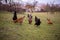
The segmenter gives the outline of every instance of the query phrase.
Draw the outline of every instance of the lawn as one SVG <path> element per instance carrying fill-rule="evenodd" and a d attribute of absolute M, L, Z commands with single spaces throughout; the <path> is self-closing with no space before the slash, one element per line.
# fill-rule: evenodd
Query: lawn
<path fill-rule="evenodd" d="M 36 13 L 31 13 L 33 16 L 33 20 L 32 24 L 28 24 L 28 21 L 27 18 L 28 20 L 27 15 L 28 13 L 23 14 L 17 13 L 18 18 L 21 16 L 25 15 L 25 17 L 24 21 L 22 25 L 19 24 L 21 23 L 14 23 L 12 19 L 13 15 L 13 11 L 12 13 L 4 11 L 0 11 L 0 40 L 60 40 L 60 12 L 56 12 L 55 14 L 48 14 L 48 16 L 46 12 Z M 37 27 L 37 26 L 34 25 L 34 17 L 36 16 L 40 18 L 42 23 L 41 24 L 41 25 Z M 52 20 L 53 24 L 47 24 L 47 18 L 50 18 Z"/>

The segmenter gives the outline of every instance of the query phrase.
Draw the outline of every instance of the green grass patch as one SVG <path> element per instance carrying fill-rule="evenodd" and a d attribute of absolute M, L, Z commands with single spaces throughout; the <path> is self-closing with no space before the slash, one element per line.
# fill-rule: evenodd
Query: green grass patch
<path fill-rule="evenodd" d="M 22 25 L 19 24 L 21 23 L 14 23 L 12 19 L 13 15 L 14 14 L 9 12 L 3 11 L 1 11 L 0 14 L 0 40 L 60 40 L 60 15 L 58 11 L 56 14 L 48 14 L 48 16 L 46 12 L 44 13 L 45 12 L 39 13 L 31 13 L 33 16 L 33 20 L 32 24 L 28 24 L 28 20 L 27 15 L 29 13 L 21 14 L 18 13 L 17 15 L 19 19 L 20 15 L 21 16 L 25 15 L 25 17 L 24 21 Z M 34 21 L 34 17 L 37 16 L 41 19 L 41 23 L 42 22 L 40 26 L 37 27 L 33 24 L 36 23 Z M 47 24 L 47 18 L 50 18 L 52 20 L 53 24 L 51 25 Z"/>

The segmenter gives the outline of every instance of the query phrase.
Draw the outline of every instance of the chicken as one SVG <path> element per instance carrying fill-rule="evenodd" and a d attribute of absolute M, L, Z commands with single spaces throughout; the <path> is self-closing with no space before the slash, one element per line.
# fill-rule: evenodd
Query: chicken
<path fill-rule="evenodd" d="M 35 16 L 35 25 L 39 26 L 41 23 L 40 19 Z"/>
<path fill-rule="evenodd" d="M 25 17 L 25 16 L 18 18 L 16 21 L 20 23 L 21 24 L 22 24 Z"/>
<path fill-rule="evenodd" d="M 38 18 L 35 16 L 35 22 L 36 22 Z"/>
<path fill-rule="evenodd" d="M 32 22 L 32 15 L 30 14 L 29 13 L 27 17 L 28 17 L 29 24 L 33 23 Z"/>
<path fill-rule="evenodd" d="M 18 22 L 16 21 L 17 19 L 17 15 L 15 10 L 14 13 L 13 19 L 14 23 Z"/>
<path fill-rule="evenodd" d="M 28 20 L 30 25 L 32 22 L 32 18 L 28 18 L 30 19 Z"/>
<path fill-rule="evenodd" d="M 29 14 L 27 16 L 29 19 Z"/>
<path fill-rule="evenodd" d="M 53 24 L 50 19 L 47 18 L 47 23 L 49 24 Z"/>

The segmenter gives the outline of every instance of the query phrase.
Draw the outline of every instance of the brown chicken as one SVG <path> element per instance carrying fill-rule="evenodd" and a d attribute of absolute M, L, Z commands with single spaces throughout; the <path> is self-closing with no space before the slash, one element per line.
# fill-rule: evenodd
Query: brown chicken
<path fill-rule="evenodd" d="M 47 23 L 49 24 L 53 24 L 50 19 L 47 19 Z"/>
<path fill-rule="evenodd" d="M 18 18 L 17 21 L 18 22 L 21 24 L 22 24 L 25 17 L 25 16 Z"/>
<path fill-rule="evenodd" d="M 28 20 L 30 25 L 32 22 L 32 18 L 28 18 L 30 19 Z"/>
<path fill-rule="evenodd" d="M 28 14 L 27 18 L 28 16 L 28 21 L 30 25 L 32 22 L 32 15 L 30 14 Z"/>

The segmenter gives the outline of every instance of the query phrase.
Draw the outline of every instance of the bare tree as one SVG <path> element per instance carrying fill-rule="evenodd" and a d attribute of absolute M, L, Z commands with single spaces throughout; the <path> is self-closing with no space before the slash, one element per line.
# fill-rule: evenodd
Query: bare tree
<path fill-rule="evenodd" d="M 39 2 L 35 1 L 34 0 L 33 4 L 27 3 L 26 6 L 27 9 L 31 9 L 28 11 L 33 12 L 34 12 L 36 4 Z"/>
<path fill-rule="evenodd" d="M 45 6 L 45 10 L 47 11 L 47 15 L 50 11 L 50 6 L 47 2 L 46 8 Z"/>
<path fill-rule="evenodd" d="M 1 3 L 2 0 L 0 0 Z"/>
<path fill-rule="evenodd" d="M 54 2 L 55 4 L 55 0 L 52 2 L 50 2 L 51 6 L 50 9 L 50 13 L 53 14 L 54 13 L 56 8 L 55 7 Z"/>
<path fill-rule="evenodd" d="M 36 6 L 37 4 L 39 2 L 34 0 L 33 5 L 33 9 L 34 11 Z"/>
<path fill-rule="evenodd" d="M 45 10 L 46 8 L 47 13 L 50 12 L 51 13 L 55 13 L 53 12 L 57 9 L 56 8 L 54 4 L 55 1 L 52 2 L 54 3 L 50 2 L 50 4 L 47 3 Z"/>
<path fill-rule="evenodd" d="M 7 3 L 7 0 L 4 1 Z"/>

